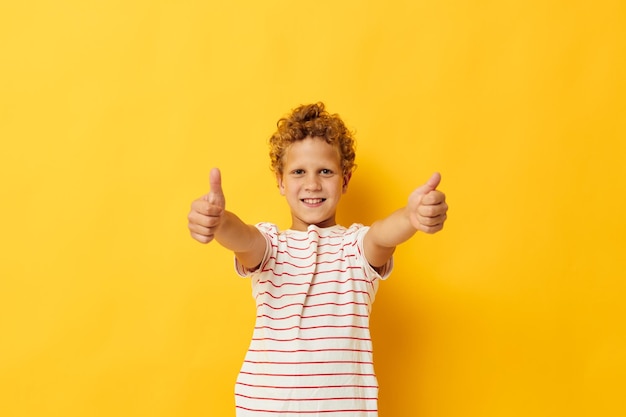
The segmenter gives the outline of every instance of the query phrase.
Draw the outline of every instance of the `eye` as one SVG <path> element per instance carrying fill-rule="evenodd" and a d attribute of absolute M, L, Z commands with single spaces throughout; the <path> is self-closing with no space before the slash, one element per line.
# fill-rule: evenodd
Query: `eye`
<path fill-rule="evenodd" d="M 325 175 L 332 175 L 333 173 L 334 172 L 330 169 L 321 169 L 320 172 L 320 174 Z"/>
<path fill-rule="evenodd" d="M 304 174 L 304 170 L 302 169 L 296 169 L 290 172 L 294 175 L 302 175 Z"/>

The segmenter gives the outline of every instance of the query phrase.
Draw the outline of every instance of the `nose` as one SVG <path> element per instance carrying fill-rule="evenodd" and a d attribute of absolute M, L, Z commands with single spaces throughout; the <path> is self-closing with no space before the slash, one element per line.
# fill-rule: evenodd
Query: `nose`
<path fill-rule="evenodd" d="M 307 191 L 319 191 L 321 188 L 321 182 L 318 176 L 313 173 L 311 174 L 306 176 L 305 189 Z"/>

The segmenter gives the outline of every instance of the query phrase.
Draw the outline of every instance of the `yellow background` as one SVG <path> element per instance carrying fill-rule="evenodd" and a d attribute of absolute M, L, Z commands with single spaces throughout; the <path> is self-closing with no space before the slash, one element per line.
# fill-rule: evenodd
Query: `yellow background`
<path fill-rule="evenodd" d="M 368 223 L 402 205 L 410 192 L 438 169 L 451 208 L 445 230 L 435 236 L 418 235 L 397 250 L 395 274 L 381 286 L 371 319 L 382 417 L 626 416 L 626 197 L 626 7 L 622 0 L 442 1 L 94 1 L 36 1 L 3 1 L 0 7 L 0 237 L 0 415 L 4 417 L 90 416 L 234 416 L 233 386 L 253 328 L 254 308 L 248 280 L 236 278 L 231 255 L 217 245 L 202 246 L 188 237 L 186 215 L 191 201 L 208 190 L 208 171 L 214 165 L 222 169 L 228 208 L 249 222 L 270 221 L 289 227 L 289 214 L 270 173 L 266 142 L 278 118 L 298 104 L 321 100 L 356 131 L 358 168 L 340 209 L 340 221 Z"/>

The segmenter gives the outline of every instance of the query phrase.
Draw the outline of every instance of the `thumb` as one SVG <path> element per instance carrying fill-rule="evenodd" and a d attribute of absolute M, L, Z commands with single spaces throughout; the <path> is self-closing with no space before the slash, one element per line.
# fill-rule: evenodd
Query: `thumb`
<path fill-rule="evenodd" d="M 431 176 L 427 182 L 413 191 L 409 197 L 408 206 L 410 210 L 409 213 L 409 218 L 412 224 L 416 229 L 421 230 L 422 226 L 417 216 L 417 210 L 421 203 L 424 196 L 430 192 L 436 189 L 439 184 L 441 180 L 441 176 L 438 172 L 434 172 Z"/>
<path fill-rule="evenodd" d="M 210 204 L 219 205 L 224 205 L 224 196 L 221 184 L 221 174 L 218 168 L 214 168 L 210 171 L 209 180 L 210 186 L 210 190 L 208 194 L 208 200 Z"/>
<path fill-rule="evenodd" d="M 432 174 L 432 175 L 426 183 L 415 190 L 415 193 L 423 196 L 431 191 L 435 190 L 439 184 L 441 180 L 441 176 L 440 173 L 436 172 Z"/>

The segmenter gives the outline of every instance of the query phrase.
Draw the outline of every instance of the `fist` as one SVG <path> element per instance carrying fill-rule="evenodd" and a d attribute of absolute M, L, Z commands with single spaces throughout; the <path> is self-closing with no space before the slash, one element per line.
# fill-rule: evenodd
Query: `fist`
<path fill-rule="evenodd" d="M 426 183 L 412 192 L 409 198 L 407 207 L 409 212 L 409 219 L 413 227 L 420 231 L 427 233 L 435 233 L 441 230 L 447 217 L 447 213 L 448 207 L 445 201 L 445 194 L 436 189 L 441 181 L 441 175 L 435 172 Z"/>
<path fill-rule="evenodd" d="M 196 240 L 205 244 L 212 241 L 221 223 L 225 208 L 225 200 L 221 185 L 221 174 L 218 168 L 213 168 L 210 173 L 210 189 L 209 193 L 192 202 L 191 208 L 188 217 L 188 226 L 191 236 Z"/>

